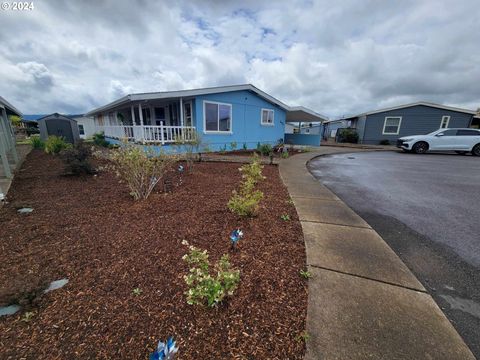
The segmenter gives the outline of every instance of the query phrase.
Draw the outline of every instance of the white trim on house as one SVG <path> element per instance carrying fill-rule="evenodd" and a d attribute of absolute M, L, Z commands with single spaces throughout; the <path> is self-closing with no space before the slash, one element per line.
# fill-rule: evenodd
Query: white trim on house
<path fill-rule="evenodd" d="M 406 108 L 420 105 L 430 107 L 459 112 L 471 114 L 476 114 L 476 112 L 472 110 L 465 109 L 447 106 L 442 105 L 428 102 L 420 101 L 421 102 L 416 102 L 397 106 L 393 107 L 385 108 L 372 111 L 359 114 L 351 117 L 355 117 L 366 116 L 383 112 Z"/>
<path fill-rule="evenodd" d="M 274 118 L 275 111 L 272 109 L 265 108 L 261 108 L 261 122 L 260 122 L 262 126 L 273 126 L 275 125 Z M 272 114 L 272 122 L 264 122 L 263 120 L 263 116 L 264 112 L 267 112 L 267 121 L 268 119 L 268 113 L 271 112 Z"/>
<path fill-rule="evenodd" d="M 448 128 L 450 119 L 451 117 L 447 115 L 443 115 L 445 116 L 442 116 L 441 124 L 440 125 L 440 129 L 443 129 Z M 444 120 L 446 120 L 446 121 L 444 124 Z"/>
<path fill-rule="evenodd" d="M 400 116 L 386 116 L 384 122 L 383 130 L 382 131 L 382 135 L 397 135 L 399 134 L 402 120 L 402 117 Z M 391 120 L 389 119 L 399 119 L 398 125 L 397 128 L 397 132 L 393 133 L 391 132 L 387 132 L 386 134 L 385 130 L 386 126 L 387 126 L 387 120 Z M 395 126 L 393 125 L 388 125 L 389 126 Z"/>
<path fill-rule="evenodd" d="M 206 134 L 210 134 L 229 135 L 233 134 L 233 118 L 232 114 L 233 106 L 231 103 L 226 103 L 220 102 L 203 100 L 203 133 Z M 228 131 L 224 131 L 218 130 L 214 131 L 206 129 L 206 104 L 211 104 L 218 105 L 217 116 L 217 129 L 219 129 L 220 113 L 220 105 L 224 105 L 229 107 L 230 109 L 230 130 Z"/>

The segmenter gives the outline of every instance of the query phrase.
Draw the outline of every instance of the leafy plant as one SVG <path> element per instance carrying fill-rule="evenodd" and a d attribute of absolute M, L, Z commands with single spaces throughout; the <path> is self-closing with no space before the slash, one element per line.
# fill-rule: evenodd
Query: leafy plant
<path fill-rule="evenodd" d="M 91 149 L 81 141 L 74 146 L 70 148 L 66 149 L 61 152 L 62 158 L 66 166 L 65 170 L 67 174 L 76 175 L 87 174 L 91 174 L 95 173 L 95 169 L 89 160 L 92 154 Z"/>
<path fill-rule="evenodd" d="M 125 144 L 119 148 L 112 150 L 109 155 L 113 168 L 117 176 L 128 185 L 131 194 L 135 200 L 147 199 L 150 194 L 159 181 L 163 180 L 165 175 L 168 170 L 178 159 L 176 155 L 167 155 L 162 152 L 156 153 L 152 150 L 145 150 L 141 147 L 129 144 Z"/>
<path fill-rule="evenodd" d="M 390 145 L 390 141 L 388 139 L 384 139 L 380 141 L 379 144 L 382 145 Z"/>
<path fill-rule="evenodd" d="M 300 276 L 301 276 L 305 279 L 309 279 L 313 276 L 312 275 L 308 270 L 303 270 L 302 268 L 299 272 Z"/>
<path fill-rule="evenodd" d="M 109 146 L 109 142 L 105 139 L 105 136 L 103 132 L 99 132 L 101 133 L 95 133 L 93 136 L 93 140 L 94 144 L 103 147 L 107 147 Z"/>
<path fill-rule="evenodd" d="M 305 342 L 306 342 L 310 339 L 310 335 L 306 332 L 308 331 L 304 331 L 302 332 L 298 335 L 297 335 L 295 339 L 298 341 Z"/>
<path fill-rule="evenodd" d="M 185 129 L 186 132 L 185 136 L 178 137 L 176 140 L 176 145 L 181 146 L 184 151 L 185 155 L 187 170 L 191 171 L 193 168 L 193 164 L 195 160 L 195 154 L 199 153 L 201 148 L 203 144 L 203 140 L 200 134 L 193 128 L 191 129 Z"/>
<path fill-rule="evenodd" d="M 142 290 L 141 289 L 137 287 L 138 288 L 134 288 L 132 291 L 132 294 L 136 296 L 140 296 L 142 294 Z"/>
<path fill-rule="evenodd" d="M 237 146 L 237 142 L 231 142 L 230 145 L 230 150 L 232 151 L 236 150 Z"/>
<path fill-rule="evenodd" d="M 261 144 L 258 150 L 263 156 L 267 156 L 271 154 L 273 152 L 273 148 L 272 145 L 268 144 Z"/>
<path fill-rule="evenodd" d="M 284 221 L 289 221 L 290 219 L 290 215 L 286 214 L 283 214 L 279 217 Z"/>
<path fill-rule="evenodd" d="M 243 150 L 246 150 L 244 151 L 248 150 L 247 144 L 245 142 L 243 145 Z"/>
<path fill-rule="evenodd" d="M 28 312 L 25 312 L 21 320 L 25 322 L 30 322 L 33 318 L 35 314 L 36 313 L 32 312 L 26 311 Z"/>
<path fill-rule="evenodd" d="M 10 121 L 13 126 L 18 127 L 21 125 L 21 118 L 19 116 L 15 115 L 10 115 L 9 118 Z"/>
<path fill-rule="evenodd" d="M 189 253 L 184 255 L 182 259 L 191 266 L 189 274 L 184 276 L 184 280 L 189 288 L 185 293 L 187 297 L 187 303 L 191 305 L 202 305 L 206 303 L 207 306 L 212 307 L 223 301 L 226 296 L 232 296 L 237 287 L 240 280 L 240 271 L 232 269 L 227 254 L 223 255 L 219 261 L 215 265 L 214 275 L 210 274 L 210 267 L 209 256 L 206 250 L 201 250 L 193 246 L 189 246 Z M 185 241 L 184 244 L 189 245 Z"/>
<path fill-rule="evenodd" d="M 242 173 L 242 182 L 239 191 L 234 190 L 232 196 L 227 205 L 230 210 L 240 216 L 254 216 L 258 209 L 260 200 L 263 198 L 263 194 L 260 190 L 255 190 L 255 186 L 257 183 L 265 178 L 262 174 L 262 170 L 263 166 L 261 166 L 260 161 L 257 155 L 254 155 L 252 163 L 244 165 L 239 169 Z"/>
<path fill-rule="evenodd" d="M 343 129 L 338 129 L 337 134 L 337 141 L 341 143 L 357 143 L 359 138 L 358 134 L 355 129 L 345 128 Z"/>
<path fill-rule="evenodd" d="M 63 150 L 71 147 L 71 144 L 67 143 L 63 137 L 59 137 L 52 135 L 47 138 L 47 139 L 44 146 L 45 152 L 51 154 L 57 154 L 59 153 Z"/>
<path fill-rule="evenodd" d="M 36 149 L 44 149 L 45 145 L 45 142 L 38 136 L 33 136 L 30 138 L 30 142 L 33 148 Z"/>
<path fill-rule="evenodd" d="M 283 151 L 281 154 L 281 158 L 284 158 L 285 159 L 289 157 L 289 155 L 288 151 Z"/>

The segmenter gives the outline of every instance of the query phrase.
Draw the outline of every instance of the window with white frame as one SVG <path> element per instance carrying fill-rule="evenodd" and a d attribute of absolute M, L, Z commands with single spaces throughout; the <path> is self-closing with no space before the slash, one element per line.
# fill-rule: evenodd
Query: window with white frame
<path fill-rule="evenodd" d="M 450 116 L 442 116 L 441 125 L 440 124 L 440 129 L 448 128 L 449 123 L 450 119 Z"/>
<path fill-rule="evenodd" d="M 383 135 L 398 135 L 400 130 L 401 123 L 402 117 L 385 117 L 384 125 L 383 130 Z"/>
<path fill-rule="evenodd" d="M 232 129 L 232 105 L 223 103 L 204 101 L 204 131 L 208 133 L 208 132 L 217 133 L 231 133 Z"/>
<path fill-rule="evenodd" d="M 261 112 L 261 124 L 264 125 L 274 125 L 274 110 L 268 109 L 262 109 Z"/>

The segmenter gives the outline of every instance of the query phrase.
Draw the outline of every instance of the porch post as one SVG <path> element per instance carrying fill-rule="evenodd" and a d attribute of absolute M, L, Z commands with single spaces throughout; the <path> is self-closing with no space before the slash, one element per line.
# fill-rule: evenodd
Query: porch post
<path fill-rule="evenodd" d="M 141 136 L 141 140 L 143 143 L 145 138 L 144 133 L 144 125 L 143 120 L 142 107 L 140 102 L 138 105 L 139 113 Z"/>
<path fill-rule="evenodd" d="M 183 99 L 181 96 L 180 101 L 180 121 L 182 128 L 184 125 L 184 118 L 183 103 Z"/>
<path fill-rule="evenodd" d="M 131 107 L 131 114 L 132 122 L 132 126 L 135 126 L 136 125 L 135 118 L 134 106 L 132 104 Z"/>

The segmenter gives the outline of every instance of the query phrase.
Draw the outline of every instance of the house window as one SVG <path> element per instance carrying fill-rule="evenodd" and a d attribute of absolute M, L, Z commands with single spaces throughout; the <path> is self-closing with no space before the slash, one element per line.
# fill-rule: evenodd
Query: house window
<path fill-rule="evenodd" d="M 80 135 L 85 135 L 84 126 L 83 124 L 78 124 L 79 134 Z"/>
<path fill-rule="evenodd" d="M 385 120 L 383 130 L 383 135 L 397 135 L 399 134 L 402 117 L 385 117 Z"/>
<path fill-rule="evenodd" d="M 205 132 L 218 132 L 231 133 L 232 125 L 232 104 L 227 104 L 214 102 L 210 102 L 204 101 L 204 126 Z"/>
<path fill-rule="evenodd" d="M 450 116 L 443 116 L 441 122 L 440 129 L 448 128 L 449 123 L 450 119 Z"/>
<path fill-rule="evenodd" d="M 261 112 L 261 124 L 264 125 L 274 125 L 274 110 L 268 109 L 262 109 Z"/>

